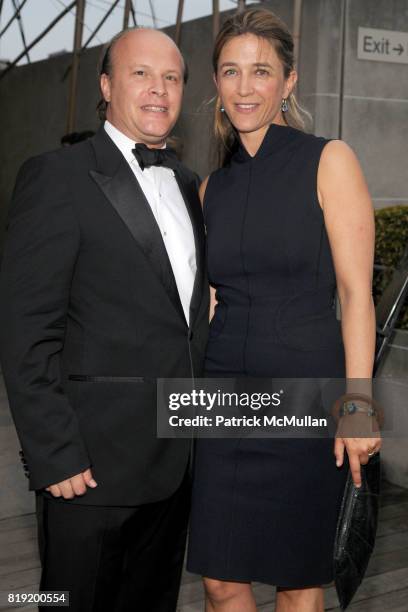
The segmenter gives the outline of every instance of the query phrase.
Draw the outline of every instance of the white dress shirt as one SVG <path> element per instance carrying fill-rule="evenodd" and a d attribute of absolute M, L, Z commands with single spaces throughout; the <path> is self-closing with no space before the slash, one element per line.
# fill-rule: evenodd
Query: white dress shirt
<path fill-rule="evenodd" d="M 166 167 L 152 166 L 142 171 L 132 151 L 136 143 L 112 125 L 109 121 L 105 121 L 104 129 L 124 156 L 135 176 L 150 206 L 161 233 L 172 268 L 187 324 L 189 324 L 189 311 L 196 271 L 196 258 L 194 236 L 191 221 L 183 198 L 172 169 Z"/>

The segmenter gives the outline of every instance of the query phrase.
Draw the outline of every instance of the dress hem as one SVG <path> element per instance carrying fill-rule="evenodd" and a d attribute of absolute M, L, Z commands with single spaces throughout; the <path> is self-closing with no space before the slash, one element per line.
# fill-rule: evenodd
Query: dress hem
<path fill-rule="evenodd" d="M 298 589 L 325 586 L 333 584 L 333 573 L 330 577 L 326 575 L 322 580 L 309 580 L 305 583 L 304 579 L 301 581 L 281 581 L 266 577 L 257 576 L 252 574 L 251 577 L 241 575 L 241 576 L 234 575 L 234 577 L 227 573 L 206 571 L 187 565 L 186 570 L 190 573 L 216 580 L 231 582 L 248 583 L 258 582 L 264 584 L 281 588 L 294 588 Z"/>

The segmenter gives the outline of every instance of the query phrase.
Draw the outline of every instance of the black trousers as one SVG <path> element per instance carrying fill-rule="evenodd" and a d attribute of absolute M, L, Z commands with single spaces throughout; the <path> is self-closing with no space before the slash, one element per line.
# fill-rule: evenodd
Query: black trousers
<path fill-rule="evenodd" d="M 190 501 L 190 483 L 187 477 L 170 499 L 136 507 L 108 507 L 76 505 L 42 496 L 38 498 L 39 535 L 40 553 L 43 565 L 40 589 L 50 591 L 70 591 L 70 612 L 175 612 L 184 556 Z M 38 607 L 46 612 L 57 607 Z"/>

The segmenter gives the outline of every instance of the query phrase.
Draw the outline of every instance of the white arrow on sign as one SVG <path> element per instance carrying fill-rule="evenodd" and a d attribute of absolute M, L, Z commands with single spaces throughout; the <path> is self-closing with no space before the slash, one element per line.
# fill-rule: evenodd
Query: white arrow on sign
<path fill-rule="evenodd" d="M 362 27 L 358 27 L 358 59 L 386 62 L 404 63 L 408 63 L 408 32 L 403 32 Z"/>

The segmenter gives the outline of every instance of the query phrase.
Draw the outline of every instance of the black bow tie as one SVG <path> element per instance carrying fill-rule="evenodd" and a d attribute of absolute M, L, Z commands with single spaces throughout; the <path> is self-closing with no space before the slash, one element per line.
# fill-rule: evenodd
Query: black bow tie
<path fill-rule="evenodd" d="M 174 150 L 168 147 L 164 149 L 150 148 L 144 144 L 138 143 L 132 151 L 142 171 L 151 166 L 164 166 L 173 169 L 178 165 L 178 160 Z"/>

